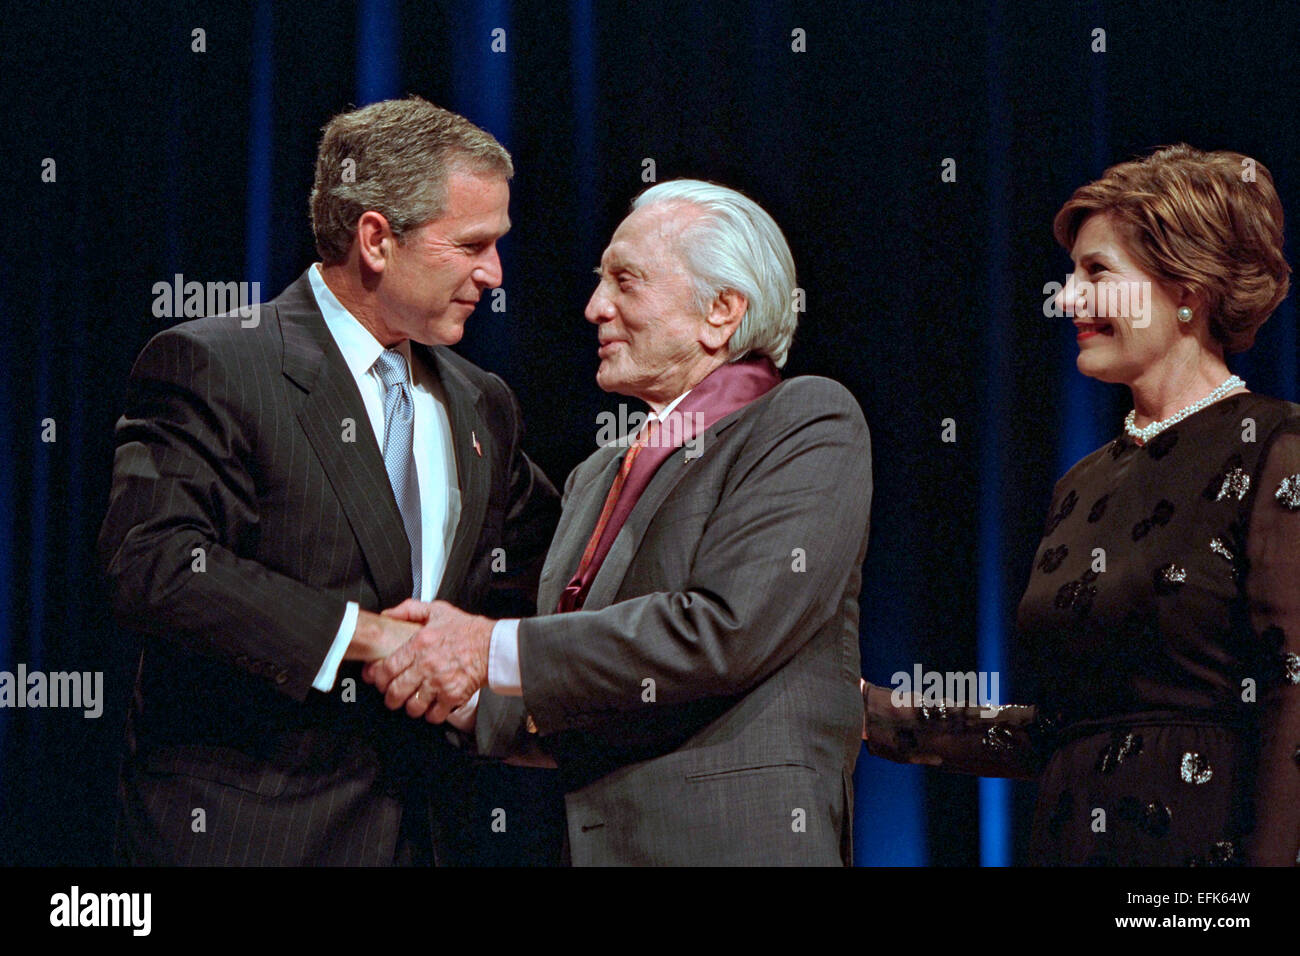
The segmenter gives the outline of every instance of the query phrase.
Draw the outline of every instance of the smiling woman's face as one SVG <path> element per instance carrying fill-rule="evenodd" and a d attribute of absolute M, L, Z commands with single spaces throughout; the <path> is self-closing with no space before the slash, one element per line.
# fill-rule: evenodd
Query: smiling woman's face
<path fill-rule="evenodd" d="M 1071 254 L 1075 267 L 1064 289 L 1057 295 L 1057 304 L 1076 326 L 1079 351 L 1077 366 L 1081 373 L 1111 383 L 1131 384 L 1170 354 L 1183 333 L 1175 313 L 1180 303 L 1177 290 L 1170 289 L 1141 268 L 1130 253 L 1127 242 L 1109 214 L 1096 213 L 1085 220 L 1076 237 Z M 1204 322 L 1206 317 L 1198 316 L 1197 321 Z"/>

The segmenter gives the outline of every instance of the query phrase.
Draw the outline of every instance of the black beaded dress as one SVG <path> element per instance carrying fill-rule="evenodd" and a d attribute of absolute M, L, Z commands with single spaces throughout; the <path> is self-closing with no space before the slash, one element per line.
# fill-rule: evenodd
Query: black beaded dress
<path fill-rule="evenodd" d="M 1139 446 L 1125 435 L 1080 461 L 1059 481 L 1017 620 L 1025 646 L 1034 648 L 1045 760 L 1033 828 L 1031 858 L 1045 864 L 1191 865 L 1237 862 L 1295 863 L 1300 847 L 1300 488 L 1300 407 L 1253 394 L 1239 394 L 1212 404 Z"/>
<path fill-rule="evenodd" d="M 1149 865 L 1294 864 L 1300 851 L 1300 406 L 1244 392 L 1209 405 L 1140 446 L 1125 436 L 1083 458 L 1058 483 L 1018 616 L 1020 635 L 1035 671 L 1038 707 L 1006 707 L 993 719 L 974 708 L 890 707 L 885 690 L 871 687 L 867 702 L 868 747 L 883 756 L 990 775 L 1038 776 L 1039 791 L 1031 838 L 1030 861 L 1042 865 Z"/>

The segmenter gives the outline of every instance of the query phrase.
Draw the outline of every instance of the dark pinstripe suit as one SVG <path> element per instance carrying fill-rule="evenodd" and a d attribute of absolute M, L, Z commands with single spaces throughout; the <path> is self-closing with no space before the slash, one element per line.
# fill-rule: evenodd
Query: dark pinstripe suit
<path fill-rule="evenodd" d="M 119 849 L 133 861 L 198 864 L 389 864 L 427 851 L 430 798 L 435 846 L 441 830 L 459 826 L 457 780 L 464 758 L 439 729 L 387 710 L 355 665 L 343 664 L 331 695 L 310 688 L 351 599 L 373 612 L 399 603 L 412 592 L 409 548 L 378 446 L 355 381 L 327 330 L 305 274 L 262 309 L 257 327 L 243 328 L 237 315 L 185 322 L 152 338 L 134 365 L 118 436 L 111 499 L 99 541 L 120 621 L 146 635 L 123 775 Z M 462 514 L 437 596 L 470 610 L 490 610 L 493 548 L 504 548 L 510 572 L 538 564 L 559 514 L 554 488 L 522 452 L 520 410 L 504 382 L 445 349 L 413 345 L 413 357 L 429 365 L 446 394 L 462 500 Z"/>

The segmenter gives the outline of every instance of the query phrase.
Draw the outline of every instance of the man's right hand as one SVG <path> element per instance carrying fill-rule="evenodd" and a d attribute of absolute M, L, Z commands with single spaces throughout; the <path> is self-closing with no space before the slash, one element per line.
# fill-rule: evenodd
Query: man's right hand
<path fill-rule="evenodd" d="M 382 659 L 404 644 L 422 628 L 420 624 L 401 620 L 361 610 L 352 639 L 344 655 L 344 660 L 357 660 L 367 662 Z"/>

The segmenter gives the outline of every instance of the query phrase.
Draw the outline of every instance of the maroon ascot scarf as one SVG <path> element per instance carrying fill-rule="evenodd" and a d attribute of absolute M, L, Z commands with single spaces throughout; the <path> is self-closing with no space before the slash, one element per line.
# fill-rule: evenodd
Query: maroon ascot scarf
<path fill-rule="evenodd" d="M 618 533 L 658 469 L 674 452 L 723 418 L 767 393 L 782 381 L 779 372 L 766 355 L 721 365 L 698 383 L 664 419 L 654 421 L 643 430 L 641 439 L 630 448 L 625 460 L 631 464 L 622 483 L 616 478 L 595 531 L 598 537 L 590 560 L 585 562 L 563 591 L 556 610 L 561 613 L 580 609 L 593 582 Z"/>

